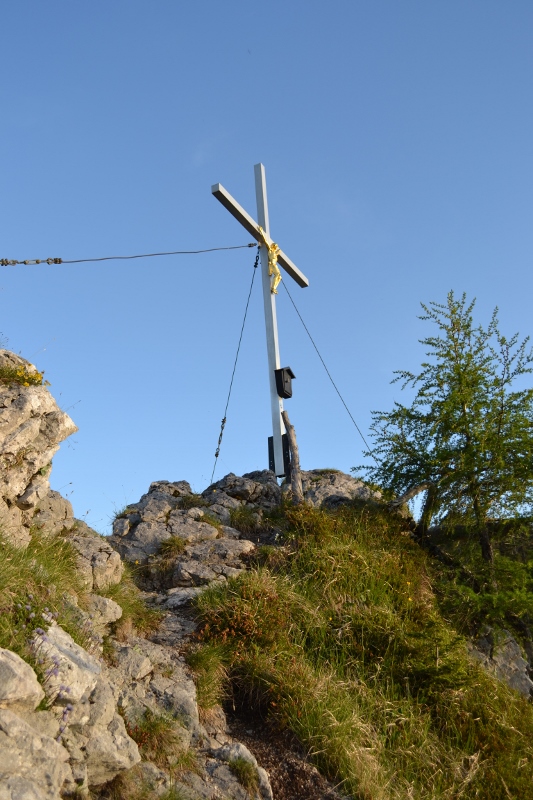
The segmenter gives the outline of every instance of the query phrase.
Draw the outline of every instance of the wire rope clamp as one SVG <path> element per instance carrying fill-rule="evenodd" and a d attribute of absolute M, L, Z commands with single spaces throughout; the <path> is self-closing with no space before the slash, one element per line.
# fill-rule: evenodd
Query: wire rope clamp
<path fill-rule="evenodd" d="M 277 391 L 279 397 L 286 399 L 292 398 L 292 380 L 296 378 L 291 368 L 286 366 L 285 368 L 281 368 L 274 371 Z"/>

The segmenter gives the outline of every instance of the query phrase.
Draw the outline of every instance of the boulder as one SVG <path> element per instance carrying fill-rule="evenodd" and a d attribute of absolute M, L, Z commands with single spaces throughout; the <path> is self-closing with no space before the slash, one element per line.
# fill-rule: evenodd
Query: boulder
<path fill-rule="evenodd" d="M 55 703 L 76 703 L 87 697 L 94 688 L 101 670 L 99 662 L 83 648 L 76 644 L 70 635 L 54 622 L 45 633 L 38 628 L 31 642 L 32 652 L 45 668 L 45 682 L 44 689 L 47 697 Z"/>
<path fill-rule="evenodd" d="M 202 497 L 210 504 L 219 504 L 224 505 L 224 495 L 245 504 L 256 506 L 264 510 L 270 510 L 278 505 L 281 500 L 281 489 L 273 472 L 266 470 L 247 473 L 241 477 L 231 473 L 211 485 L 202 493 Z"/>
<path fill-rule="evenodd" d="M 100 726 L 94 730 L 85 747 L 87 773 L 89 786 L 97 786 L 112 780 L 120 772 L 131 768 L 140 761 L 140 757 L 137 745 L 127 734 L 124 721 L 121 716 L 115 713 L 106 728 Z"/>
<path fill-rule="evenodd" d="M 314 470 L 301 472 L 304 497 L 305 502 L 315 507 L 335 508 L 343 504 L 349 503 L 355 500 L 364 501 L 380 501 L 381 493 L 371 489 L 363 482 L 347 474 L 336 470 L 316 469 Z M 290 487 L 286 485 L 285 491 L 290 492 Z"/>
<path fill-rule="evenodd" d="M 32 521 L 32 526 L 36 527 L 42 532 L 52 535 L 59 533 L 65 529 L 70 530 L 75 524 L 72 507 L 71 503 L 58 492 L 50 490 L 38 501 Z"/>
<path fill-rule="evenodd" d="M 0 800 L 59 800 L 61 789 L 69 778 L 72 780 L 72 773 L 67 763 L 69 755 L 65 748 L 51 738 L 36 731 L 26 722 L 9 709 L 1 709 L 0 714 Z"/>
<path fill-rule="evenodd" d="M 273 794 L 268 775 L 264 769 L 259 766 L 256 759 L 246 746 L 240 743 L 226 744 L 219 748 L 211 750 L 211 755 L 219 761 L 225 762 L 229 763 L 238 759 L 246 761 L 253 765 L 257 772 L 259 794 L 262 800 L 273 800 Z M 214 767 L 214 770 L 220 771 L 220 767 Z"/>
<path fill-rule="evenodd" d="M 107 633 L 109 625 L 121 618 L 123 612 L 121 606 L 111 599 L 94 594 L 89 594 L 87 602 L 87 609 L 91 619 L 94 630 L 100 633 Z"/>
<path fill-rule="evenodd" d="M 8 708 L 13 711 L 22 710 L 32 710 L 37 707 L 45 695 L 34 671 L 25 661 L 12 651 L 0 648 L 0 708 Z"/>
<path fill-rule="evenodd" d="M 78 568 L 82 576 L 86 589 L 90 591 L 105 589 L 120 582 L 124 568 L 119 555 L 108 541 L 86 526 L 87 530 L 82 532 L 86 535 L 77 532 L 81 530 L 78 522 L 74 534 L 69 536 L 69 540 L 78 553 Z"/>

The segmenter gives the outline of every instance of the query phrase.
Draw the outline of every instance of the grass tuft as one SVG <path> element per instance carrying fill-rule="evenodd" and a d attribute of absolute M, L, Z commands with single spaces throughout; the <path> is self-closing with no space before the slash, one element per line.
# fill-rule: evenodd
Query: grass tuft
<path fill-rule="evenodd" d="M 150 761 L 162 768 L 190 769 L 191 757 L 188 753 L 188 749 L 183 747 L 183 738 L 179 732 L 180 726 L 178 721 L 170 715 L 146 709 L 143 715 L 134 721 L 132 721 L 125 717 L 125 723 L 128 734 L 137 744 L 144 759 Z"/>
<path fill-rule="evenodd" d="M 230 509 L 230 526 L 238 530 L 245 535 L 248 535 L 254 533 L 260 529 L 261 525 L 256 511 L 248 506 L 241 505 L 237 507 Z"/>
<path fill-rule="evenodd" d="M 403 522 L 378 509 L 342 508 L 334 512 L 287 506 L 285 546 L 275 559 L 267 557 L 263 565 L 204 593 L 196 601 L 202 623 L 200 638 L 211 648 L 219 647 L 218 655 L 229 676 L 234 701 L 270 717 L 291 730 L 305 744 L 321 771 L 354 798 L 369 800 L 450 800 L 454 798 L 489 800 L 533 797 L 533 708 L 524 699 L 485 672 L 469 658 L 461 632 L 442 615 L 436 590 L 440 579 L 425 553 L 413 542 Z"/>
<path fill-rule="evenodd" d="M 235 776 L 239 782 L 248 793 L 252 793 L 257 791 L 259 783 L 257 769 L 251 762 L 241 757 L 238 757 L 229 761 L 228 764 L 230 770 Z"/>
<path fill-rule="evenodd" d="M 197 691 L 197 702 L 201 712 L 208 711 L 222 702 L 224 695 L 224 690 L 227 680 L 227 672 L 224 661 L 226 655 L 224 646 L 216 644 L 207 644 L 201 647 L 196 646 L 191 648 L 186 655 L 186 662 L 193 672 Z"/>
<path fill-rule="evenodd" d="M 37 628 L 46 627 L 54 620 L 68 631 L 80 645 L 87 646 L 87 632 L 74 612 L 73 603 L 68 599 L 82 594 L 83 589 L 77 568 L 77 553 L 69 542 L 60 536 L 42 536 L 35 530 L 26 549 L 14 547 L 7 539 L 0 538 L 0 547 L 2 554 L 0 561 L 0 647 L 12 650 L 29 662 L 33 661 L 27 644 Z"/>
<path fill-rule="evenodd" d="M 164 612 L 148 607 L 145 603 L 139 590 L 134 581 L 135 568 L 124 562 L 124 570 L 121 582 L 100 592 L 103 596 L 113 600 L 119 604 L 123 611 L 122 617 L 112 625 L 114 635 L 120 640 L 127 640 L 135 631 L 142 635 L 146 635 L 157 630 L 164 616 Z"/>
<path fill-rule="evenodd" d="M 203 495 L 193 493 L 189 495 L 185 495 L 179 499 L 179 508 L 185 510 L 193 508 L 200 508 L 208 506 L 207 501 L 201 496 Z"/>

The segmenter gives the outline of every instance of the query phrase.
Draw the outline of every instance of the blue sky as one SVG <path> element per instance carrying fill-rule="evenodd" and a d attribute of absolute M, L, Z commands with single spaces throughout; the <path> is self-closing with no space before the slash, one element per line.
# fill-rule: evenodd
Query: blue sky
<path fill-rule="evenodd" d="M 393 369 L 416 369 L 424 355 L 418 340 L 431 332 L 417 317 L 421 302 L 444 301 L 449 289 L 477 297 L 477 318 L 484 323 L 498 304 L 503 332 L 531 334 L 533 170 L 533 6 L 530 2 L 371 0 L 182 2 L 135 0 L 85 3 L 22 1 L 2 5 L 1 128 L 2 185 L 0 258 L 78 258 L 245 244 L 250 237 L 211 195 L 210 186 L 219 181 L 255 216 L 253 165 L 261 160 L 266 166 L 272 236 L 311 281 L 309 289 L 287 284 L 360 428 L 367 433 L 371 409 L 389 409 L 402 392 L 391 381 Z M 54 395 L 80 428 L 55 457 L 51 485 L 69 497 L 77 515 L 104 532 L 114 511 L 139 498 L 153 479 L 188 480 L 198 492 L 208 485 L 253 264 L 254 250 L 97 264 L 0 268 L 0 328 L 11 348 L 44 369 Z M 297 376 L 287 408 L 298 435 L 303 468 L 348 468 L 362 461 L 362 443 L 331 385 L 282 289 L 278 305 L 281 359 Z M 266 467 L 270 414 L 260 282 L 256 282 L 216 477 Z"/>

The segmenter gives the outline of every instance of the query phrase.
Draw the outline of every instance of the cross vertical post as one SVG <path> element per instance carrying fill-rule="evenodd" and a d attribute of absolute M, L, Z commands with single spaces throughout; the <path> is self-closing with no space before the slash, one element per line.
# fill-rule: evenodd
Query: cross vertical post
<path fill-rule="evenodd" d="M 282 419 L 283 401 L 278 395 L 275 378 L 275 370 L 280 368 L 279 346 L 275 295 L 271 290 L 271 277 L 269 273 L 268 250 L 264 242 L 260 248 L 263 293 L 270 391 L 275 475 L 280 476 L 285 475 L 283 452 L 282 437 L 285 432 L 285 427 Z M 263 164 L 259 163 L 254 166 L 258 222 L 267 236 L 270 240 L 270 231 L 267 198 L 265 170 Z"/>
<path fill-rule="evenodd" d="M 212 193 L 219 201 L 257 241 L 260 247 L 261 266 L 265 317 L 273 436 L 274 469 L 277 477 L 285 476 L 285 468 L 283 454 L 283 436 L 285 429 L 282 417 L 283 407 L 283 400 L 278 394 L 275 371 L 280 369 L 280 364 L 275 295 L 275 286 L 272 282 L 273 278 L 270 273 L 269 252 L 274 247 L 277 257 L 277 264 L 304 289 L 309 285 L 309 281 L 284 252 L 275 245 L 270 236 L 270 230 L 264 166 L 260 163 L 254 166 L 258 223 L 248 214 L 221 184 L 214 184 L 211 189 Z"/>

